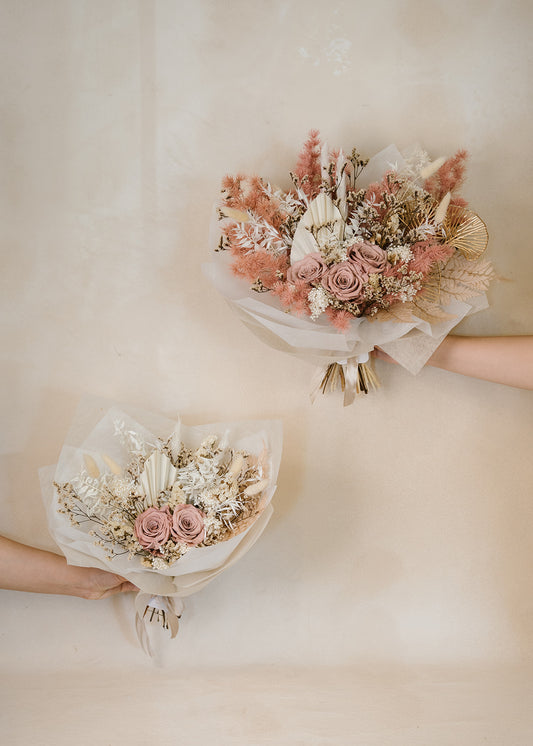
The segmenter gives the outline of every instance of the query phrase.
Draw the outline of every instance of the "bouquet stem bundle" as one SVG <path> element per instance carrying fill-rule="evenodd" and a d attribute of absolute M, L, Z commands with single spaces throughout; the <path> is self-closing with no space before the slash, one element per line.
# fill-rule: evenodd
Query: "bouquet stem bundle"
<path fill-rule="evenodd" d="M 327 366 L 318 386 L 312 390 L 311 397 L 314 402 L 319 391 L 323 394 L 334 391 L 340 388 L 344 395 L 344 401 L 345 405 L 351 404 L 357 395 L 366 394 L 380 387 L 380 382 L 370 363 L 366 363 L 351 360 L 344 362 L 337 362 L 331 363 Z"/>

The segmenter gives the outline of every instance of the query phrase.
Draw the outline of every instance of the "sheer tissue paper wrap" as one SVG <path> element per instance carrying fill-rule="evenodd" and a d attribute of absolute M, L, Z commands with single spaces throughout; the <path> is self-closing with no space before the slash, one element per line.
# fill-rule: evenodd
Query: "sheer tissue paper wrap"
<path fill-rule="evenodd" d="M 172 598 L 179 599 L 190 595 L 199 590 L 247 552 L 261 535 L 273 512 L 270 502 L 275 490 L 281 455 L 282 439 L 281 423 L 277 421 L 251 421 L 220 423 L 198 426 L 188 426 L 151 414 L 136 411 L 132 415 L 114 406 L 106 412 L 100 407 L 85 402 L 81 405 L 62 451 L 57 466 L 40 469 L 41 484 L 50 530 L 58 545 L 71 565 L 100 568 L 121 575 L 141 589 L 142 604 L 137 603 L 138 610 L 146 602 L 157 608 Z M 124 469 L 131 457 L 131 452 L 125 444 L 124 432 L 131 443 L 144 444 L 151 453 L 162 442 L 173 436 L 176 442 L 182 441 L 189 449 L 195 449 L 209 436 L 216 436 L 221 444 L 256 455 L 265 453 L 269 484 L 264 491 L 261 501 L 262 510 L 245 530 L 227 540 L 211 546 L 192 548 L 172 565 L 164 569 L 143 568 L 139 557 L 129 558 L 127 554 L 108 557 L 104 548 L 95 544 L 89 532 L 95 526 L 88 522 L 76 527 L 64 513 L 58 512 L 59 504 L 54 482 L 59 484 L 73 481 L 84 470 L 87 456 L 93 459 L 102 474 L 109 472 L 109 458 Z"/>
<path fill-rule="evenodd" d="M 378 346 L 412 374 L 417 374 L 450 331 L 467 315 L 489 307 L 485 294 L 480 294 L 467 302 L 457 300 L 443 307 L 443 311 L 454 317 L 434 324 L 417 318 L 411 323 L 369 321 L 366 317 L 354 318 L 346 332 L 339 332 L 323 317 L 315 321 L 290 314 L 283 310 L 278 300 L 267 292 L 259 293 L 249 289 L 247 282 L 234 276 L 229 266 L 233 258 L 224 251 L 216 251 L 213 261 L 204 265 L 204 273 L 213 285 L 222 295 L 242 321 L 254 334 L 271 347 L 324 367 L 332 363 L 345 363 L 349 360 L 359 363 L 367 362 L 370 352 Z M 372 157 L 356 183 L 362 189 L 381 179 L 391 169 L 401 171 L 406 162 L 396 146 L 392 145 Z M 222 223 L 214 214 L 211 227 L 210 243 L 213 250 L 217 249 Z"/>

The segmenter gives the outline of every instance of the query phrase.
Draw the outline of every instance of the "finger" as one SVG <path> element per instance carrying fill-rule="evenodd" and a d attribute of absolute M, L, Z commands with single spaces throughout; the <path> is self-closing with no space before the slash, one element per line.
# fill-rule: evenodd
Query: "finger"
<path fill-rule="evenodd" d="M 123 581 L 108 589 L 111 593 L 133 592 L 137 592 L 140 590 L 137 586 L 123 578 L 117 575 L 117 579 Z"/>
<path fill-rule="evenodd" d="M 127 592 L 138 592 L 139 588 L 130 582 L 125 580 L 124 582 L 112 587 L 106 589 L 102 591 L 98 598 L 101 599 L 109 597 L 116 594 Z"/>

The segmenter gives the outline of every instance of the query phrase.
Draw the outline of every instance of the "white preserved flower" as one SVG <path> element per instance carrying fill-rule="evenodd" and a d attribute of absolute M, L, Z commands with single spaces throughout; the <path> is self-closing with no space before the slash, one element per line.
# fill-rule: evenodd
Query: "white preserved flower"
<path fill-rule="evenodd" d="M 109 486 L 112 492 L 121 500 L 126 500 L 129 496 L 131 492 L 134 492 L 134 484 L 121 477 L 115 476 L 111 480 Z"/>
<path fill-rule="evenodd" d="M 413 254 L 409 245 L 404 244 L 390 248 L 387 252 L 387 256 L 389 261 L 395 264 L 399 262 L 406 263 L 413 258 Z"/>
<path fill-rule="evenodd" d="M 398 216 L 395 212 L 390 218 L 388 222 L 389 222 L 389 226 L 392 231 L 397 231 L 399 227 L 399 218 Z"/>
<path fill-rule="evenodd" d="M 204 519 L 204 524 L 207 536 L 215 535 L 219 533 L 223 530 L 224 526 L 223 522 L 219 518 L 212 514 L 208 514 Z"/>
<path fill-rule="evenodd" d="M 426 221 L 416 228 L 416 233 L 418 238 L 422 240 L 426 239 L 429 236 L 434 236 L 436 233 L 435 225 L 431 224 L 426 220 Z"/>
<path fill-rule="evenodd" d="M 311 318 L 315 320 L 324 312 L 329 305 L 329 299 L 325 290 L 321 286 L 313 289 L 309 292 L 308 296 L 311 312 Z"/>

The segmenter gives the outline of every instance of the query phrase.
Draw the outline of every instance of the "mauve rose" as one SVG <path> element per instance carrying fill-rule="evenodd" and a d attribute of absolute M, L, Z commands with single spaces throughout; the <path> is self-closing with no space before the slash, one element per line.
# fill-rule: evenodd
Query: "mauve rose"
<path fill-rule="evenodd" d="M 303 259 L 296 262 L 287 270 L 287 281 L 294 283 L 297 280 L 304 281 L 310 283 L 320 279 L 326 269 L 326 266 L 319 252 L 307 254 Z"/>
<path fill-rule="evenodd" d="M 205 536 L 204 516 L 202 512 L 194 506 L 189 504 L 183 504 L 177 506 L 174 510 L 172 521 L 171 532 L 174 539 L 179 543 L 184 543 L 190 546 L 195 546 L 199 544 L 204 540 Z"/>
<path fill-rule="evenodd" d="M 368 276 L 359 264 L 349 259 L 348 260 L 332 265 L 323 276 L 321 282 L 324 288 L 327 290 L 339 300 L 357 302 L 364 299 L 363 283 L 365 282 Z"/>
<path fill-rule="evenodd" d="M 169 538 L 171 530 L 171 518 L 168 506 L 161 510 L 152 507 L 139 514 L 135 520 L 134 529 L 135 535 L 142 546 L 147 549 L 156 550 L 162 545 L 166 543 Z"/>
<path fill-rule="evenodd" d="M 362 243 L 360 244 L 355 244 L 350 250 L 349 256 L 354 262 L 359 263 L 368 274 L 383 272 L 387 264 L 387 253 L 377 245 L 368 243 Z"/>

